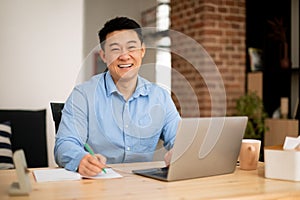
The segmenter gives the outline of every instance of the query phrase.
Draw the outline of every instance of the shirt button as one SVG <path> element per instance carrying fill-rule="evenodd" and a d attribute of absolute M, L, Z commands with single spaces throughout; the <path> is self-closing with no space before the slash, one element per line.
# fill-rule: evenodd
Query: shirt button
<path fill-rule="evenodd" d="M 127 147 L 127 151 L 130 151 L 130 147 Z"/>
<path fill-rule="evenodd" d="M 128 125 L 126 123 L 125 128 L 128 128 Z"/>

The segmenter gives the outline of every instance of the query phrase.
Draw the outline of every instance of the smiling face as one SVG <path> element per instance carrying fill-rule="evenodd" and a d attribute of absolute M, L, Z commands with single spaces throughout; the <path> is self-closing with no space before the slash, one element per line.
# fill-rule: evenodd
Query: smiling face
<path fill-rule="evenodd" d="M 104 50 L 100 50 L 100 54 L 103 61 L 106 63 L 114 81 L 116 83 L 121 80 L 123 81 L 136 80 L 138 73 L 140 67 L 145 53 L 145 49 L 144 44 L 142 44 L 137 34 L 134 30 L 122 30 L 118 31 L 115 31 L 108 34 L 105 41 Z"/>

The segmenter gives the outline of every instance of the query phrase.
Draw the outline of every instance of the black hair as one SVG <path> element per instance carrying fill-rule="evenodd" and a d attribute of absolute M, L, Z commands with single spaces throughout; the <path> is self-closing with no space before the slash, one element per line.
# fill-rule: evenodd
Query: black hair
<path fill-rule="evenodd" d="M 120 30 L 126 30 L 130 29 L 134 30 L 137 34 L 141 42 L 142 43 L 143 43 L 143 39 L 141 27 L 137 22 L 133 20 L 126 17 L 117 17 L 115 18 L 110 20 L 106 22 L 104 26 L 98 33 L 98 35 L 101 47 L 104 51 L 104 45 L 106 38 L 107 35 L 112 32 Z"/>

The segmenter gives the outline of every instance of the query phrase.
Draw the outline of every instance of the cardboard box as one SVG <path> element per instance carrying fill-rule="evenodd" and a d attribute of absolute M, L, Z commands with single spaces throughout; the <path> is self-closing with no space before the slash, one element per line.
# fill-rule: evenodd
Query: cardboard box
<path fill-rule="evenodd" d="M 265 132 L 264 139 L 264 146 L 284 145 L 284 139 L 285 141 L 286 136 L 295 137 L 297 137 L 299 132 L 298 127 L 298 120 L 292 119 L 267 119 L 265 120 L 265 124 L 269 129 L 269 130 Z"/>
<path fill-rule="evenodd" d="M 298 150 L 283 150 L 283 146 L 269 146 L 264 148 L 264 152 L 265 172 L 265 177 L 268 178 L 285 180 L 294 181 L 300 181 L 300 151 Z"/>
<path fill-rule="evenodd" d="M 262 99 L 263 99 L 263 73 L 261 72 L 249 72 L 247 75 L 247 91 L 250 92 L 256 92 L 258 96 Z"/>

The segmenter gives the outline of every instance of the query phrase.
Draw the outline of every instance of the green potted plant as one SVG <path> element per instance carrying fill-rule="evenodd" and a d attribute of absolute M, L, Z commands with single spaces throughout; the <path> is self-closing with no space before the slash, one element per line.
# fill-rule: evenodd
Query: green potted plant
<path fill-rule="evenodd" d="M 265 111 L 262 99 L 254 92 L 250 92 L 243 95 L 239 98 L 237 99 L 236 106 L 236 114 L 242 116 L 248 116 L 248 121 L 245 133 L 244 138 L 257 139 L 258 139 L 262 140 L 264 134 L 267 129 L 265 125 L 265 120 L 268 116 L 266 112 Z"/>

